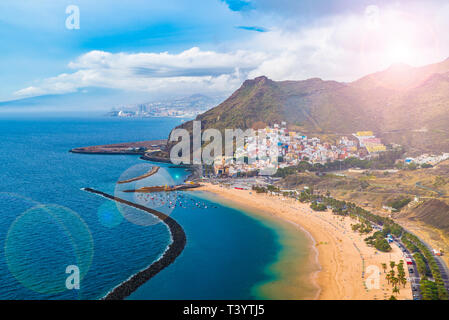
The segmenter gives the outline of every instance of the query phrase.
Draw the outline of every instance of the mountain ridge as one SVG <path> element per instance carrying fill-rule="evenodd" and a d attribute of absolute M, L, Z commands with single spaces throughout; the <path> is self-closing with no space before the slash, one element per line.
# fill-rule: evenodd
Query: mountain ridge
<path fill-rule="evenodd" d="M 449 58 L 442 62 L 420 67 L 413 67 L 405 65 L 395 65 L 383 71 L 371 74 L 350 83 L 345 83 L 317 78 L 297 81 L 288 80 L 282 81 L 274 81 L 264 76 L 244 81 L 240 88 L 219 105 L 198 116 L 196 120 L 202 121 L 203 129 L 210 128 L 222 129 L 229 128 L 247 129 L 256 125 L 268 125 L 286 120 L 290 126 L 306 134 L 335 134 L 346 135 L 357 131 L 370 130 L 375 132 L 387 143 L 398 143 L 404 145 L 410 153 L 435 152 L 449 151 L 449 69 Z M 186 122 L 179 127 L 191 130 L 192 122 Z"/>

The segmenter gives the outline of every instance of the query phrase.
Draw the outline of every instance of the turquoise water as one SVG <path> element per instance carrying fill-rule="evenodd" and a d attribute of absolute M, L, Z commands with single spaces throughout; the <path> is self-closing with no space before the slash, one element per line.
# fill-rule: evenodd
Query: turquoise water
<path fill-rule="evenodd" d="M 133 218 L 142 214 L 118 207 L 112 202 L 85 192 L 81 188 L 90 187 L 110 193 L 116 192 L 116 182 L 122 177 L 147 170 L 144 162 L 135 156 L 70 154 L 67 150 L 80 146 L 147 140 L 165 138 L 173 127 L 180 123 L 179 119 L 54 118 L 0 119 L 0 245 L 2 249 L 0 257 L 0 299 L 97 299 L 133 274 L 149 265 L 163 253 L 170 240 L 168 230 L 163 224 L 141 223 Z M 130 297 L 136 299 L 254 299 L 251 290 L 256 284 L 270 280 L 265 268 L 275 261 L 280 248 L 277 231 L 238 211 L 201 199 L 202 208 L 187 205 L 170 209 L 171 215 L 181 223 L 187 234 L 187 246 L 177 261 L 147 283 Z M 133 185 L 160 183 L 161 179 L 169 183 L 182 181 L 188 172 L 163 166 L 161 173 Z M 65 283 L 68 276 L 66 269 L 70 264 L 78 267 L 82 276 L 79 290 L 68 290 Z M 177 197 L 188 204 L 200 201 L 191 194 Z"/>
<path fill-rule="evenodd" d="M 204 199 L 198 191 L 188 197 L 207 205 L 207 209 L 180 210 L 172 213 L 171 217 L 175 218 L 183 227 L 187 235 L 187 245 L 184 251 L 172 265 L 150 281 L 141 286 L 136 292 L 128 298 L 133 299 L 250 299 L 259 298 L 252 291 L 254 284 L 274 280 L 274 276 L 265 272 L 265 267 L 275 261 L 280 248 L 277 235 L 275 231 L 264 226 L 257 220 L 246 215 L 241 211 L 217 204 Z"/>

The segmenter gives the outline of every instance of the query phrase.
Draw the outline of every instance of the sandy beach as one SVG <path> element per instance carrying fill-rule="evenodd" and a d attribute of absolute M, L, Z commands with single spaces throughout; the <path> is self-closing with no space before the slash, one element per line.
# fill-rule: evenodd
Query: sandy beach
<path fill-rule="evenodd" d="M 392 286 L 388 284 L 381 263 L 387 263 L 387 273 L 390 269 L 390 261 L 398 262 L 404 259 L 401 251 L 396 245 L 392 245 L 393 250 L 388 253 L 379 252 L 374 248 L 367 246 L 363 239 L 368 236 L 353 232 L 350 225 L 358 222 L 348 217 L 342 217 L 334 215 L 330 212 L 315 212 L 310 209 L 308 204 L 303 204 L 292 199 L 264 194 L 258 194 L 253 191 L 232 189 L 206 183 L 198 190 L 209 192 L 226 201 L 232 202 L 236 206 L 255 213 L 269 214 L 275 217 L 292 223 L 297 226 L 298 232 L 305 231 L 311 236 L 311 258 L 319 261 L 318 271 L 310 275 L 310 281 L 315 281 L 320 289 L 317 299 L 324 300 L 381 300 L 388 299 L 392 294 Z M 401 285 L 397 299 L 412 299 L 411 286 L 408 281 L 405 288 Z M 302 296 L 299 291 L 298 297 Z M 379 279 L 377 284 L 375 278 Z M 408 271 L 405 265 L 408 278 Z"/>

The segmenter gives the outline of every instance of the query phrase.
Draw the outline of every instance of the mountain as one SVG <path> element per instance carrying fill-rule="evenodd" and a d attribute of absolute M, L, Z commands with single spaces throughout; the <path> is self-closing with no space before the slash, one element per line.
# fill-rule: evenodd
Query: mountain
<path fill-rule="evenodd" d="M 372 130 L 387 143 L 398 143 L 404 145 L 411 154 L 427 152 L 449 152 L 449 58 L 443 62 L 422 67 L 413 67 L 405 65 L 395 65 L 384 71 L 369 75 L 351 83 L 342 83 L 334 81 L 325 81 L 317 78 L 301 81 L 273 81 L 264 76 L 245 81 L 240 88 L 221 104 L 197 117 L 202 122 L 203 128 L 239 128 L 243 129 L 286 121 L 290 126 L 307 134 L 333 134 L 342 135 L 364 130 Z M 179 127 L 191 129 L 193 123 L 187 122 Z"/>
<path fill-rule="evenodd" d="M 136 94 L 131 95 L 120 90 L 103 88 L 86 88 L 76 92 L 63 94 L 59 94 L 45 95 L 6 101 L 0 101 L 0 112 L 17 112 L 22 113 L 25 111 L 29 111 L 41 113 L 44 112 L 71 112 L 104 111 L 111 107 L 111 103 L 123 103 L 126 101 L 129 103 L 141 101 L 148 98 L 148 95 Z"/>
<path fill-rule="evenodd" d="M 406 90 L 411 89 L 420 85 L 430 77 L 436 74 L 444 74 L 449 72 L 449 58 L 442 62 L 421 67 L 414 67 L 404 64 L 394 64 L 388 69 L 384 71 L 372 74 L 355 81 L 352 85 L 359 88 L 371 90 L 370 89 L 382 87 L 382 88 L 400 90 Z"/>

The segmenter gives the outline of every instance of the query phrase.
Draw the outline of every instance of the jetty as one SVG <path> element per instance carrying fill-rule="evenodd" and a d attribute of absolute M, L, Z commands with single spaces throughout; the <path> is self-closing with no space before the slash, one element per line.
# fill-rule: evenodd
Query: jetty
<path fill-rule="evenodd" d="M 176 260 L 185 247 L 187 241 L 185 233 L 181 225 L 176 220 L 161 212 L 155 210 L 108 194 L 91 188 L 84 188 L 83 190 L 138 209 L 150 213 L 162 221 L 168 228 L 171 234 L 172 239 L 171 243 L 163 254 L 162 257 L 143 270 L 137 273 L 126 280 L 113 289 L 103 297 L 103 300 L 123 300 L 135 291 L 142 285 Z"/>
<path fill-rule="evenodd" d="M 151 170 L 144 174 L 140 176 L 126 180 L 119 181 L 116 183 L 120 184 L 123 184 L 132 182 L 144 179 L 145 178 L 149 177 L 155 174 L 159 171 L 160 167 L 159 166 L 155 166 L 151 168 Z"/>
<path fill-rule="evenodd" d="M 115 154 L 122 155 L 144 155 L 147 153 L 152 153 L 165 150 L 166 146 L 167 140 L 152 140 L 148 141 L 132 142 L 113 144 L 83 147 L 75 148 L 68 151 L 72 153 L 89 154 L 107 154 L 111 155 Z"/>
<path fill-rule="evenodd" d="M 143 187 L 138 189 L 132 190 L 124 190 L 121 192 L 132 193 L 149 193 L 162 192 L 166 192 L 181 191 L 190 189 L 199 188 L 201 185 L 197 183 L 188 183 L 179 185 L 171 186 L 157 186 Z"/>

